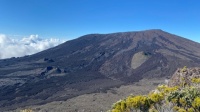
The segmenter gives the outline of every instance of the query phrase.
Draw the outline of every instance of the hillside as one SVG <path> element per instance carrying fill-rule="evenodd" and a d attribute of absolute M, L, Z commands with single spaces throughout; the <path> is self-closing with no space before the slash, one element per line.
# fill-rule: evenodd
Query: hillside
<path fill-rule="evenodd" d="M 144 78 L 169 78 L 178 67 L 186 66 L 191 67 L 200 66 L 200 44 L 192 41 L 166 32 L 161 30 L 145 30 L 147 31 L 127 32 L 123 32 L 108 34 L 90 34 L 64 43 L 58 46 L 41 52 L 36 54 L 19 58 L 15 58 L 0 60 L 0 107 L 3 111 L 25 106 L 45 104 L 54 101 L 61 101 L 73 98 L 74 97 L 88 93 L 94 93 L 105 92 L 110 88 L 121 86 L 136 82 Z"/>

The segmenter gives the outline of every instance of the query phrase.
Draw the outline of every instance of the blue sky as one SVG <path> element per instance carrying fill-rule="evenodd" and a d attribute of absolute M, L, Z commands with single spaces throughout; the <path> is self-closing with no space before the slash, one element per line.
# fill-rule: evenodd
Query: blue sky
<path fill-rule="evenodd" d="M 0 34 L 13 35 L 25 36 L 33 34 L 37 34 L 41 37 L 46 38 L 51 38 L 51 37 L 63 39 L 71 39 L 76 38 L 83 35 L 93 33 L 109 33 L 113 32 L 136 31 L 150 29 L 161 29 L 168 32 L 188 38 L 195 41 L 200 42 L 200 0 L 0 0 Z"/>

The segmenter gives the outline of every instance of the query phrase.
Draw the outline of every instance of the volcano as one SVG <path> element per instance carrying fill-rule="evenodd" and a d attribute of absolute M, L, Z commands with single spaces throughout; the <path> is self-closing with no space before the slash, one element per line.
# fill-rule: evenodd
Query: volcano
<path fill-rule="evenodd" d="M 24 106 L 44 104 L 48 102 L 66 100 L 81 95 L 89 93 L 104 92 L 110 88 L 136 82 L 144 78 L 158 78 L 163 77 L 170 78 L 177 68 L 185 66 L 192 67 L 200 66 L 200 44 L 182 37 L 174 35 L 158 29 L 154 29 L 152 30 L 112 33 L 110 34 L 93 34 L 85 35 L 73 40 L 68 41 L 60 45 L 38 53 L 33 55 L 23 57 L 6 59 L 0 60 L 0 107 L 2 111 L 9 110 Z"/>

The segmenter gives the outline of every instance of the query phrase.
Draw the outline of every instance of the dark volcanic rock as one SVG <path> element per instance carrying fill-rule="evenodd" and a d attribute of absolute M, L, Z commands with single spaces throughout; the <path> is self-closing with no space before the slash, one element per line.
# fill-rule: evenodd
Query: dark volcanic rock
<path fill-rule="evenodd" d="M 1 110 L 7 110 L 29 105 L 42 104 L 57 100 L 65 100 L 82 94 L 95 92 L 104 91 L 112 87 L 120 86 L 120 85 L 134 82 L 144 78 L 170 77 L 174 73 L 176 69 L 185 66 L 191 67 L 200 66 L 200 44 L 178 36 L 159 30 L 146 30 L 148 31 L 134 32 L 129 32 L 106 34 L 94 34 L 86 35 L 81 37 L 64 43 L 56 47 L 29 56 L 18 58 L 0 60 L 0 83 L 3 83 L 0 87 L 0 106 Z M 12 82 L 12 85 L 7 83 Z"/>
<path fill-rule="evenodd" d="M 54 60 L 52 59 L 44 58 L 43 60 L 46 62 L 54 62 Z"/>
<path fill-rule="evenodd" d="M 47 72 L 53 69 L 53 67 L 52 66 L 48 66 L 47 68 L 46 66 L 46 72 Z"/>
<path fill-rule="evenodd" d="M 62 72 L 60 68 L 56 68 L 55 72 L 56 70 L 56 73 L 61 73 Z"/>

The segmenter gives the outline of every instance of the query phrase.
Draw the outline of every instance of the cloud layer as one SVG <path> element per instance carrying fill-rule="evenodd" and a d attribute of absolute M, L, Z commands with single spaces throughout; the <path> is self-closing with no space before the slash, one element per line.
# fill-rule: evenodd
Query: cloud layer
<path fill-rule="evenodd" d="M 39 35 L 30 35 L 29 37 L 25 37 L 21 39 L 13 39 L 3 34 L 0 34 L 0 59 L 2 59 L 14 57 L 19 57 L 27 55 L 30 55 L 41 51 L 58 45 L 64 42 L 66 42 L 65 41 L 58 39 L 52 39 L 54 38 L 48 39 L 42 39 L 37 36 Z"/>

